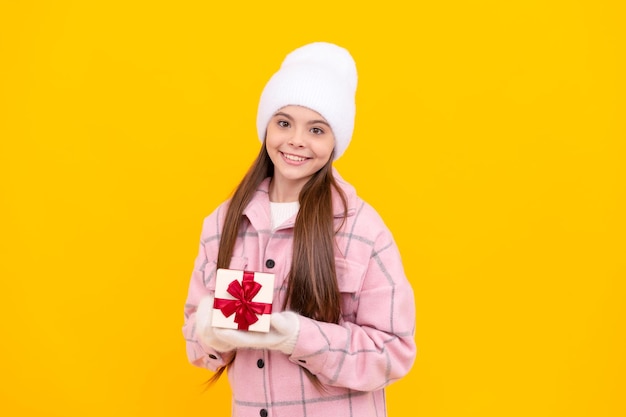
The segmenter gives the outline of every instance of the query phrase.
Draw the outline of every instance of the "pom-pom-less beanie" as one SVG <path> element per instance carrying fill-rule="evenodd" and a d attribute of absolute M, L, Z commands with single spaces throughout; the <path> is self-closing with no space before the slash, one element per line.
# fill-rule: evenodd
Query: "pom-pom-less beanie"
<path fill-rule="evenodd" d="M 270 78 L 261 95 L 257 116 L 257 129 L 259 138 L 263 143 L 269 119 L 280 109 L 289 105 L 297 105 L 306 107 L 317 112 L 329 123 L 335 138 L 335 150 L 334 159 L 338 159 L 344 153 L 350 142 L 354 128 L 355 110 L 355 97 L 357 82 L 357 73 L 354 60 L 347 50 L 334 44 L 323 42 L 316 42 L 301 47 L 288 54 L 282 63 L 280 69 Z"/>

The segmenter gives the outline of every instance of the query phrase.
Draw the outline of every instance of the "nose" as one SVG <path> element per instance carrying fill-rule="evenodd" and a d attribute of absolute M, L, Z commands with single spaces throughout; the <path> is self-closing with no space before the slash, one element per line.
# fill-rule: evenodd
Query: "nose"
<path fill-rule="evenodd" d="M 304 132 L 301 131 L 301 129 L 295 129 L 289 140 L 289 144 L 295 147 L 303 147 L 304 145 Z"/>

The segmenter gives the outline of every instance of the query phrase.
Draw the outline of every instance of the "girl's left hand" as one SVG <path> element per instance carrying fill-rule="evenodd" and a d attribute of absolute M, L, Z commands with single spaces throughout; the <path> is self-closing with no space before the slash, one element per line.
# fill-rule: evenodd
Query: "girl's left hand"
<path fill-rule="evenodd" d="M 300 324 L 298 314 L 288 311 L 277 313 L 272 313 L 270 320 L 270 331 L 266 333 L 230 329 L 216 328 L 213 329 L 214 335 L 225 344 L 230 345 L 236 348 L 249 348 L 277 350 L 289 355 L 293 352 L 298 336 Z"/>

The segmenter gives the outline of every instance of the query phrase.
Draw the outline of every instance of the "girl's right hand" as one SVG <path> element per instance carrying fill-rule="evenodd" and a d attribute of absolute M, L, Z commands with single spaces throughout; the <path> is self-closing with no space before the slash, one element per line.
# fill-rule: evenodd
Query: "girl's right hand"
<path fill-rule="evenodd" d="M 195 331 L 197 337 L 201 343 L 221 353 L 228 352 L 236 348 L 216 337 L 212 323 L 212 316 L 214 301 L 214 294 L 210 294 L 201 299 L 196 312 Z"/>

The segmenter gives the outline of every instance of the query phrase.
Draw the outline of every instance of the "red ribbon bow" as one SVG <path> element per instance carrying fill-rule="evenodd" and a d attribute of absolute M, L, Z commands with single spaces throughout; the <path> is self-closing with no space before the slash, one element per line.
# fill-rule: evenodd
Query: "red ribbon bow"
<path fill-rule="evenodd" d="M 230 317 L 234 312 L 235 316 L 234 320 L 238 325 L 238 329 L 243 330 L 248 330 L 249 326 L 258 321 L 257 314 L 270 314 L 272 309 L 272 304 L 254 302 L 252 300 L 258 293 L 263 286 L 254 280 L 254 272 L 244 271 L 242 283 L 237 280 L 233 280 L 229 285 L 227 289 L 228 293 L 235 297 L 235 300 L 216 298 L 214 302 L 214 308 L 220 309 L 225 317 Z"/>

